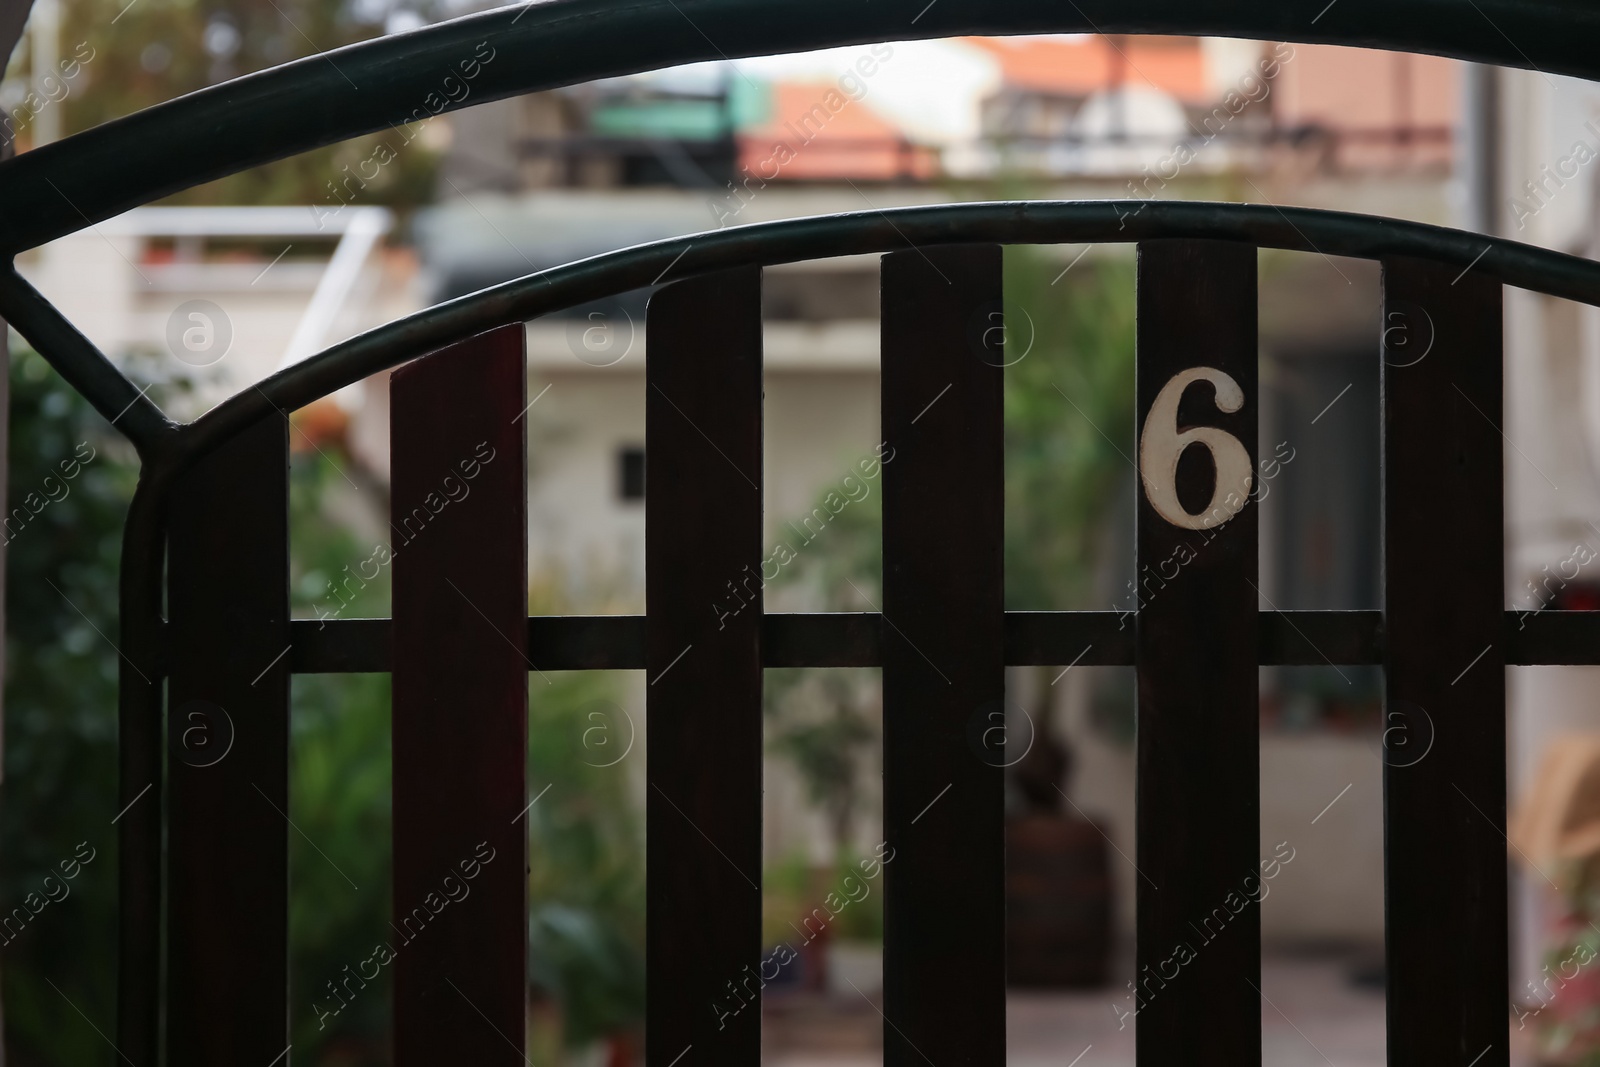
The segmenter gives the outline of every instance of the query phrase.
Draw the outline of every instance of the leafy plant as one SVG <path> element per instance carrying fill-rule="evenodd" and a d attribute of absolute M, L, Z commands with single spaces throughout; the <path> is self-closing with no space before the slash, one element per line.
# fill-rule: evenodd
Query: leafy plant
<path fill-rule="evenodd" d="M 291 816 L 301 833 L 290 833 L 290 875 L 291 1021 L 294 1044 L 310 1062 L 355 1066 L 386 1064 L 393 972 L 388 966 L 346 1000 L 329 991 L 372 954 L 375 945 L 397 940 L 388 922 L 391 910 L 390 789 L 390 683 L 387 675 L 298 676 L 294 681 L 291 717 Z"/>
<path fill-rule="evenodd" d="M 530 855 L 529 973 L 535 993 L 553 999 L 561 1008 L 564 1044 L 576 1046 L 642 1025 L 644 1005 L 644 850 L 636 797 L 632 795 L 629 772 L 643 759 L 643 747 L 634 743 L 636 722 L 611 696 L 615 688 L 609 676 L 587 672 L 559 672 L 534 678 L 530 696 L 528 772 L 531 790 L 540 798 L 529 811 Z"/>
<path fill-rule="evenodd" d="M 24 349 L 12 354 L 9 489 L 6 602 L 5 781 L 0 793 L 0 913 L 9 915 L 55 875 L 83 841 L 95 856 L 67 884 L 71 894 L 46 906 L 0 949 L 7 1051 L 13 1064 L 97 1062 L 107 1050 L 85 1017 L 108 1031 L 115 1017 L 116 900 L 117 728 L 117 568 L 121 528 L 134 480 L 133 456 L 104 422 L 38 355 Z M 69 479 L 63 466 L 86 443 L 94 456 Z"/>
<path fill-rule="evenodd" d="M 821 807 L 828 816 L 837 854 L 842 855 L 851 847 L 854 820 L 859 804 L 863 753 L 878 737 L 861 709 L 868 700 L 862 686 L 845 671 L 807 671 L 794 678 L 792 684 L 778 683 L 780 710 L 788 712 L 769 749 L 790 759 L 806 784 L 811 802 Z M 803 718 L 796 714 L 797 705 L 808 705 L 813 713 Z"/>
<path fill-rule="evenodd" d="M 65 0 L 61 16 L 58 70 L 34 72 L 27 57 L 12 65 L 13 85 L 51 75 L 44 92 L 6 102 L 24 145 L 32 140 L 37 114 L 57 109 L 63 133 L 74 133 L 227 79 L 380 35 L 389 7 L 350 0 L 270 0 L 266 5 L 246 0 L 212 0 L 201 9 L 191 0 Z M 172 201 L 187 204 L 316 204 L 335 209 L 343 202 L 380 203 L 406 211 L 431 200 L 439 156 L 418 124 L 306 152 L 214 181 L 176 195 Z M 440 72 L 442 99 L 445 77 L 455 72 L 447 67 Z M 420 97 L 413 106 L 427 112 Z"/>
<path fill-rule="evenodd" d="M 1031 349 L 1005 370 L 1005 557 L 1006 607 L 1013 610 L 1063 610 L 1089 607 L 1105 557 L 1104 546 L 1113 508 L 1131 474 L 1134 428 L 1134 281 L 1131 261 L 1081 262 L 1063 277 L 1056 262 L 1032 246 L 1007 247 L 1005 262 L 1005 304 L 1009 352 L 1031 343 Z"/>
<path fill-rule="evenodd" d="M 769 721 L 769 750 L 789 760 L 805 784 L 810 801 L 827 812 L 836 857 L 842 858 L 852 846 L 852 829 L 862 801 L 861 776 L 878 736 L 869 716 L 878 686 L 879 671 L 776 669 L 765 671 L 764 704 Z M 872 490 L 859 500 L 853 499 L 812 537 L 816 544 L 793 545 L 797 554 L 793 565 L 782 569 L 770 590 L 780 596 L 788 591 L 826 611 L 861 611 L 879 600 L 882 561 L 880 478 L 863 482 Z M 830 514 L 823 492 L 811 513 Z"/>
<path fill-rule="evenodd" d="M 767 865 L 763 875 L 763 945 L 787 944 L 797 949 L 820 930 L 817 909 L 834 912 L 826 925 L 829 937 L 852 941 L 881 941 L 883 934 L 882 866 L 876 860 L 849 852 L 842 853 L 831 868 L 815 868 L 804 851 L 796 851 Z M 867 878 L 866 871 L 876 872 Z"/>
<path fill-rule="evenodd" d="M 1108 534 L 1132 460 L 1134 424 L 1134 282 L 1131 262 L 1122 259 L 1083 263 L 1064 275 L 1056 261 L 1034 247 L 1012 246 L 1005 251 L 1005 309 L 1009 366 L 1004 371 L 1005 499 L 1005 603 L 1011 610 L 1060 610 L 1088 607 L 1106 563 Z M 768 671 L 766 708 L 773 722 L 772 750 L 788 758 L 806 784 L 811 801 L 828 812 L 837 850 L 845 851 L 857 803 L 864 751 L 876 736 L 865 713 L 865 691 L 846 680 L 859 672 Z M 776 579 L 779 585 L 803 588 L 826 610 L 865 610 L 881 601 L 882 513 L 880 493 L 875 492 L 841 511 Z M 1047 709 L 1041 708 L 1034 722 L 1048 723 Z M 892 460 L 882 477 L 893 477 Z"/>
<path fill-rule="evenodd" d="M 1081 262 L 1063 273 L 1056 261 L 1031 246 L 1011 246 L 1005 252 L 1005 305 L 1008 349 L 1031 345 L 1026 355 L 1005 370 L 1005 603 L 1008 610 L 1068 610 L 1107 606 L 1095 600 L 1107 591 L 1098 587 L 1114 558 L 1108 547 L 1112 535 L 1128 532 L 1130 520 L 1116 514 L 1133 476 L 1135 421 L 1134 368 L 1135 287 L 1133 261 L 1123 257 Z M 1131 743 L 1133 728 L 1131 678 L 1124 671 L 1120 681 L 1096 696 L 1096 721 L 1111 736 Z M 1038 667 L 1038 704 L 1030 718 L 1048 732 L 1054 667 Z"/>

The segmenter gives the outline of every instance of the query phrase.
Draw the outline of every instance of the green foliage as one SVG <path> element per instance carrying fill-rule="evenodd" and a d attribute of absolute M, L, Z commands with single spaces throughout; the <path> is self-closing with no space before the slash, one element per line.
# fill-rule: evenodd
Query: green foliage
<path fill-rule="evenodd" d="M 1008 360 L 1004 375 L 1006 606 L 1013 610 L 1057 610 L 1089 607 L 1109 518 L 1131 468 L 1134 445 L 1134 273 L 1131 259 L 1082 260 L 1063 277 L 1059 260 L 1030 245 L 1005 249 L 1005 306 Z M 868 610 L 864 596 L 876 603 L 882 568 L 882 510 L 878 491 L 862 501 L 850 503 L 808 546 L 794 545 L 800 558 L 780 573 L 778 583 L 810 584 L 819 592 L 827 610 Z"/>
<path fill-rule="evenodd" d="M 131 457 L 102 419 L 36 355 L 26 350 L 14 353 L 11 380 L 10 472 L 6 599 L 5 778 L 0 804 L 0 914 L 19 909 L 84 841 L 96 857 L 67 882 L 71 895 L 47 904 L 0 952 L 7 1049 L 14 1063 L 99 1063 L 108 1050 L 84 1017 L 108 1032 L 115 1023 L 116 850 L 113 818 L 117 813 L 117 564 L 122 524 L 134 479 Z M 64 466 L 86 441 L 95 456 L 68 479 Z"/>
<path fill-rule="evenodd" d="M 633 724 L 610 699 L 616 686 L 606 675 L 583 672 L 530 677 L 528 772 L 533 794 L 550 787 L 528 813 L 530 866 L 529 967 L 534 992 L 560 1005 L 564 1043 L 578 1045 L 639 1024 L 643 1016 L 644 853 L 628 771 L 644 758 L 642 744 L 618 761 L 633 735 Z M 394 968 L 385 967 L 343 1007 L 330 990 L 383 943 L 395 943 L 390 920 L 391 807 L 390 686 L 388 676 L 297 676 L 294 687 L 290 814 L 304 834 L 291 835 L 292 1022 L 296 1053 L 312 1063 L 357 1067 L 386 1063 Z M 325 452 L 296 455 L 291 478 L 292 600 L 296 616 L 312 618 L 341 604 L 328 587 L 354 574 L 369 574 L 374 545 L 329 518 L 329 496 L 353 493 L 346 458 Z M 384 566 L 359 589 L 343 585 L 351 604 L 341 617 L 388 615 L 391 570 Z"/>
<path fill-rule="evenodd" d="M 227 79 L 380 35 L 382 17 L 374 6 L 334 0 L 212 0 L 201 6 L 190 0 L 64 0 L 58 51 L 65 66 L 57 68 L 66 97 L 42 106 L 60 109 L 62 133 L 71 134 Z M 414 138 L 414 130 L 371 135 L 297 155 L 180 193 L 170 202 L 186 204 L 315 204 L 335 207 L 342 201 L 383 204 L 406 211 L 431 199 L 438 154 Z M 395 158 L 379 167 L 368 163 L 380 143 L 392 147 Z M 32 121 L 21 121 L 18 138 L 25 144 L 32 138 Z M 351 181 L 337 198 L 329 186 Z M 216 137 L 236 135 L 238 131 L 218 130 Z M 24 103 L 24 115 L 39 105 Z M 22 67 L 12 73 L 32 74 Z"/>
<path fill-rule="evenodd" d="M 290 1019 L 295 1049 L 311 1063 L 382 1064 L 389 1026 L 393 967 L 383 967 L 366 987 L 337 998 L 330 988 L 358 971 L 377 945 L 398 941 L 389 924 L 391 905 L 390 681 L 386 675 L 296 676 L 293 687 L 291 730 L 290 815 L 301 832 L 289 834 L 291 979 Z"/>
<path fill-rule="evenodd" d="M 18 352 L 12 373 L 11 500 L 38 511 L 12 521 L 8 551 L 5 780 L 0 807 L 0 915 L 19 906 L 84 842 L 96 851 L 59 902 L 48 903 L 0 952 L 8 1052 L 15 1063 L 86 1063 L 103 1061 L 107 1046 L 83 1018 L 109 1033 L 115 1020 L 115 815 L 117 811 L 117 581 L 121 526 L 135 478 L 135 460 L 104 422 L 36 354 Z M 297 1059 L 307 1063 L 365 1067 L 386 1063 L 393 968 L 385 968 L 344 1006 L 328 992 L 382 943 L 390 940 L 390 682 L 386 675 L 297 676 L 292 687 L 290 813 L 298 832 L 285 828 L 290 850 L 291 1030 Z M 643 1007 L 643 843 L 628 771 L 644 758 L 641 745 L 610 767 L 632 736 L 632 724 L 608 699 L 615 686 L 607 676 L 584 673 L 534 676 L 530 704 L 529 774 L 535 790 L 552 787 L 530 811 L 530 968 L 536 989 L 562 1004 L 565 1040 L 575 1045 L 641 1023 Z M 372 546 L 329 517 L 328 495 L 350 491 L 342 455 L 297 454 L 290 479 L 291 601 L 298 618 L 330 604 L 327 583 L 372 554 Z M 388 569 L 362 588 L 350 616 L 388 614 Z M 83 455 L 83 441 L 95 451 L 68 480 L 61 465 Z"/>
<path fill-rule="evenodd" d="M 300 453 L 293 457 L 289 490 L 291 525 L 291 561 L 290 588 L 292 612 L 297 618 L 322 619 L 386 617 L 390 612 L 391 568 L 375 541 L 362 539 L 330 515 L 326 498 L 335 493 L 352 498 L 357 492 L 350 476 L 352 462 L 341 454 L 338 459 L 325 448 L 316 452 Z M 382 509 L 384 502 L 369 502 L 363 495 L 346 512 L 365 506 Z M 291 441 L 300 439 L 294 432 Z"/>
<path fill-rule="evenodd" d="M 131 457 L 92 411 L 37 357 L 23 351 L 13 369 L 11 500 L 36 489 L 59 496 L 14 532 L 9 558 L 4 790 L 0 816 L 0 909 L 15 907 L 84 840 L 97 851 L 63 902 L 49 904 L 0 955 L 9 1049 L 18 1062 L 90 1062 L 105 1050 L 76 1009 L 107 1030 L 114 1020 L 116 741 L 116 582 L 120 529 L 134 475 Z M 1034 249 L 1007 252 L 1007 297 L 1012 345 L 1031 318 L 1034 348 L 1006 373 L 1007 607 L 1078 608 L 1090 594 L 1101 533 L 1132 442 L 1132 271 L 1125 262 L 1083 263 L 1056 285 L 1052 266 Z M 639 1025 L 643 1007 L 644 850 L 630 771 L 642 748 L 613 765 L 634 728 L 608 699 L 615 685 L 602 675 L 560 674 L 532 679 L 528 773 L 534 791 L 551 788 L 530 811 L 530 976 L 536 991 L 560 1004 L 569 1046 Z M 291 833 L 292 1022 L 297 1057 L 312 1063 L 383 1063 L 392 976 L 385 973 L 324 1025 L 325 987 L 389 936 L 389 685 L 381 676 L 297 677 L 292 724 L 291 816 L 305 835 Z M 845 827 L 858 789 L 859 751 L 875 740 L 860 672 L 770 672 L 768 690 L 775 749 L 793 760 L 817 802 Z M 778 580 L 811 585 L 827 608 L 862 611 L 881 591 L 881 509 L 877 483 L 871 495 L 844 508 Z M 301 617 L 326 600 L 326 582 L 371 554 L 372 547 L 325 518 L 325 496 L 345 487 L 331 457 L 296 458 L 291 486 L 295 605 Z M 870 937 L 881 922 L 874 895 L 841 914 L 841 934 Z M 62 495 L 45 484 L 86 440 L 96 450 Z M 361 592 L 360 615 L 386 613 L 387 573 Z"/>
<path fill-rule="evenodd" d="M 848 680 L 830 672 L 820 677 L 817 685 L 832 713 L 819 721 L 796 724 L 780 735 L 773 745 L 774 750 L 788 755 L 802 771 L 812 790 L 812 802 L 832 807 L 841 795 L 847 795 L 852 790 L 856 775 L 855 761 L 849 755 L 854 747 L 874 739 L 875 735 L 865 722 L 849 714 L 857 695 Z"/>
<path fill-rule="evenodd" d="M 1083 261 L 1061 279 L 1059 264 L 1034 247 L 1018 246 L 1005 249 L 1005 298 L 1009 354 L 1032 338 L 1032 350 L 1005 371 L 1005 557 L 1006 607 L 1012 610 L 1063 610 L 1089 608 L 1112 506 L 1131 473 L 1134 430 L 1134 280 L 1131 260 Z"/>
<path fill-rule="evenodd" d="M 1005 605 L 1008 610 L 1077 610 L 1107 606 L 1101 595 L 1114 600 L 1120 590 L 1098 588 L 1096 583 L 1114 561 L 1107 547 L 1119 528 L 1115 509 L 1134 479 L 1135 427 L 1134 359 L 1135 277 L 1133 260 L 1114 252 L 1102 259 L 1088 258 L 1063 271 L 1060 260 L 1033 246 L 1012 246 L 1005 250 L 1005 304 L 1008 349 L 1031 343 L 1031 349 L 1005 371 Z M 1126 742 L 1132 739 L 1132 699 L 1126 672 L 1096 694 L 1094 720 L 1102 730 Z M 1041 668 L 1036 721 L 1049 727 L 1049 668 Z"/>
<path fill-rule="evenodd" d="M 291 688 L 290 815 L 299 831 L 289 830 L 291 991 L 290 1024 L 296 1054 L 311 1062 L 366 1067 L 384 1063 L 391 1001 L 392 966 L 344 1002 L 329 991 L 371 955 L 376 944 L 395 940 L 388 923 L 390 912 L 390 684 L 387 675 L 296 675 Z M 316 608 L 339 604 L 327 591 L 328 581 L 370 556 L 373 547 L 327 516 L 329 494 L 348 491 L 348 458 L 326 451 L 295 454 L 290 473 L 291 607 L 296 618 L 316 617 Z M 388 570 L 360 592 L 359 615 L 388 615 Z"/>
<path fill-rule="evenodd" d="M 528 771 L 531 792 L 540 798 L 529 811 L 530 861 L 529 971 L 532 988 L 561 1005 L 565 1042 L 571 1047 L 642 1025 L 644 1002 L 644 847 L 630 775 L 644 757 L 631 715 L 610 699 L 615 684 L 604 674 L 558 672 L 531 678 Z"/>
<path fill-rule="evenodd" d="M 763 873 L 763 944 L 770 947 L 784 942 L 798 948 L 807 927 L 801 925 L 807 917 L 815 917 L 815 909 L 835 912 L 828 926 L 833 938 L 851 941 L 882 941 L 883 929 L 882 865 L 872 858 L 841 852 L 832 868 L 816 869 L 805 854 L 797 852 L 768 864 Z M 832 909 L 827 908 L 830 892 L 835 903 Z"/>
<path fill-rule="evenodd" d="M 864 757 L 878 737 L 865 713 L 872 697 L 861 683 L 860 672 L 848 670 L 787 670 L 767 672 L 766 703 L 776 720 L 770 750 L 789 759 L 807 786 L 810 801 L 823 809 L 828 816 L 837 854 L 843 855 L 851 846 L 854 818 L 860 803 L 860 786 Z"/>
<path fill-rule="evenodd" d="M 813 541 L 804 544 L 799 536 L 787 542 L 798 554 L 793 564 L 781 570 L 775 583 L 806 586 L 821 599 L 821 611 L 864 611 L 880 601 L 882 567 L 882 513 L 881 488 L 884 472 L 876 480 L 862 483 L 871 487 L 871 494 L 858 501 L 851 500 L 821 531 L 809 534 Z M 813 509 L 828 513 L 822 502 L 833 489 L 830 485 L 820 494 Z"/>
<path fill-rule="evenodd" d="M 1059 262 L 1035 247 L 1013 246 L 1005 251 L 1005 308 L 1009 365 L 1004 371 L 1006 607 L 1012 610 L 1060 610 L 1090 607 L 1096 574 L 1105 564 L 1103 548 L 1119 488 L 1129 476 L 1134 432 L 1134 281 L 1131 260 L 1083 261 L 1063 276 Z M 858 798 L 863 751 L 875 740 L 864 691 L 846 680 L 860 672 L 767 671 L 766 706 L 772 721 L 772 750 L 790 759 L 807 786 L 811 799 L 830 815 L 838 848 L 848 848 L 848 830 Z M 776 583 L 808 587 L 827 610 L 866 610 L 881 602 L 882 542 L 881 481 L 866 499 L 851 502 L 805 545 L 790 541 L 799 557 L 779 573 Z M 952 490 L 952 507 L 960 507 L 958 491 Z M 883 477 L 893 477 L 892 457 Z"/>
<path fill-rule="evenodd" d="M 835 936 L 842 940 L 869 941 L 881 942 L 884 930 L 884 897 L 882 889 L 881 865 L 869 858 L 846 855 L 841 858 L 833 874 L 832 891 L 837 899 L 849 901 L 836 916 L 832 925 Z M 878 871 L 879 877 L 870 879 L 864 874 L 868 870 Z M 869 863 L 869 867 L 862 867 L 863 860 Z"/>
<path fill-rule="evenodd" d="M 765 672 L 764 704 L 769 720 L 769 750 L 790 760 L 807 788 L 810 800 L 828 814 L 836 852 L 842 856 L 851 846 L 851 830 L 860 802 L 860 782 L 865 758 L 878 738 L 868 715 L 878 683 L 879 671 L 774 669 Z M 880 494 L 883 472 L 871 479 L 856 478 L 868 491 L 861 499 L 850 498 L 836 514 L 823 503 L 831 496 L 842 500 L 833 485 L 824 489 L 809 515 L 832 515 L 825 526 L 803 526 L 804 515 L 780 527 L 775 535 L 796 553 L 794 561 L 780 570 L 773 585 L 803 588 L 828 611 L 861 611 L 880 601 L 882 563 L 882 511 Z M 850 469 L 854 461 L 841 464 L 841 469 Z"/>
<path fill-rule="evenodd" d="M 117 650 L 117 582 L 121 526 L 135 477 L 134 459 L 97 414 L 37 356 L 24 350 L 13 358 L 11 499 L 26 507 L 29 494 L 60 496 L 19 527 L 8 547 L 6 777 L 0 814 L 0 907 L 17 906 L 83 840 L 97 851 L 62 902 L 48 905 L 14 942 L 0 949 L 8 1050 L 19 1062 L 78 1063 L 98 1061 L 106 1046 L 63 995 L 107 1033 L 115 1019 L 115 867 Z M 389 770 L 387 677 L 309 676 L 295 679 L 291 727 L 291 816 L 305 836 L 288 831 L 291 873 L 291 1023 L 297 1050 L 314 1063 L 337 1037 L 351 1050 L 339 1062 L 376 1065 L 387 1026 L 388 994 L 379 987 L 320 1029 L 311 1003 L 343 966 L 363 959 L 387 927 Z M 297 459 L 293 470 L 291 520 L 297 570 L 334 569 L 363 556 L 351 535 L 320 522 L 319 505 L 332 461 Z M 86 440 L 96 456 L 65 482 L 61 465 Z"/>

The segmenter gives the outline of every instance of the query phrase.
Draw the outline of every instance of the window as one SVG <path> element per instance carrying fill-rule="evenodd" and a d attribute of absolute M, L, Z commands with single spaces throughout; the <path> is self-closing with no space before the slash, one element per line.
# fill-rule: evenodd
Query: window
<path fill-rule="evenodd" d="M 645 453 L 643 447 L 630 445 L 620 448 L 618 454 L 618 496 L 621 501 L 643 501 L 645 494 Z"/>

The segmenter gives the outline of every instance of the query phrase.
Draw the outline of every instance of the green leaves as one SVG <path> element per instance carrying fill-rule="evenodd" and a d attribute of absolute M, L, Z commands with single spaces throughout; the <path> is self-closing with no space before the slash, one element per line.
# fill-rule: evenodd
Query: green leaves
<path fill-rule="evenodd" d="M 1135 477 L 1131 459 L 1134 449 L 1134 274 L 1131 259 L 1086 259 L 1062 274 L 1059 263 L 1036 247 L 1016 246 L 1006 249 L 1005 278 L 1008 343 L 1014 345 L 1033 339 L 1028 355 L 1005 370 L 1006 498 L 1006 607 L 1012 610 L 1066 610 L 1093 607 L 1095 574 L 1104 563 L 1102 547 L 1115 506 Z"/>
<path fill-rule="evenodd" d="M 538 797 L 526 816 L 529 829 L 529 976 L 533 988 L 561 1005 L 565 1044 L 577 1045 L 642 1023 L 644 1007 L 644 842 L 630 782 L 645 758 L 642 744 L 635 744 L 639 716 L 610 699 L 617 687 L 607 674 L 558 672 L 534 679 L 530 694 L 528 781 L 531 795 Z"/>
<path fill-rule="evenodd" d="M 87 841 L 100 856 L 72 882 L 72 895 L 42 912 L 0 954 L 8 1045 L 15 1055 L 54 1063 L 92 1062 L 104 1049 L 99 1039 L 48 982 L 54 982 L 84 1013 L 109 1027 L 115 1011 L 115 830 L 110 821 L 117 811 L 117 563 L 122 523 L 134 481 L 132 458 L 99 416 L 33 352 L 19 349 L 12 361 L 7 577 L 5 776 L 0 822 L 0 910 L 9 914 L 61 861 L 71 858 L 78 842 Z M 83 444 L 95 457 L 65 477 Z"/>
<path fill-rule="evenodd" d="M 552 995 L 563 1007 L 565 1043 L 577 1047 L 641 1022 L 645 997 L 643 948 L 622 925 L 600 910 L 547 902 L 532 909 L 529 925 L 529 964 L 531 985 Z"/>

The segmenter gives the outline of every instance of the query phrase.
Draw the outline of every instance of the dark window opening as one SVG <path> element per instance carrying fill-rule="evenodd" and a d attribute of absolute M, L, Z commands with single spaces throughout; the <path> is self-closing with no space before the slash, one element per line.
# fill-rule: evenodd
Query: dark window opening
<path fill-rule="evenodd" d="M 643 448 L 638 446 L 625 446 L 619 450 L 618 457 L 619 483 L 618 497 L 624 501 L 643 501 L 645 493 L 645 453 Z"/>

